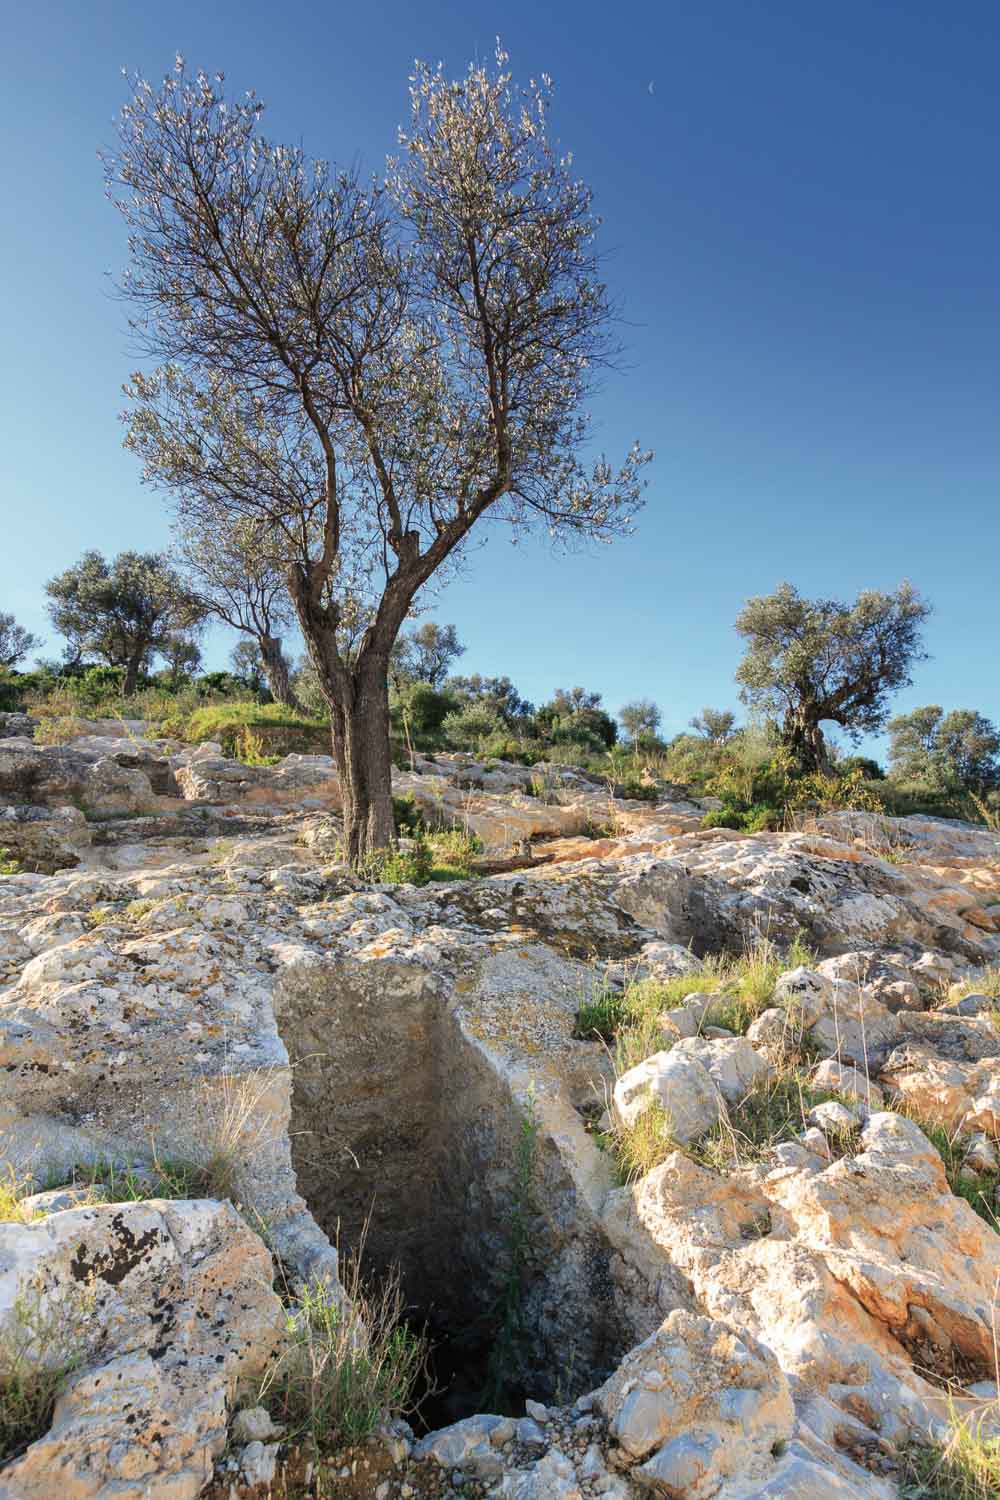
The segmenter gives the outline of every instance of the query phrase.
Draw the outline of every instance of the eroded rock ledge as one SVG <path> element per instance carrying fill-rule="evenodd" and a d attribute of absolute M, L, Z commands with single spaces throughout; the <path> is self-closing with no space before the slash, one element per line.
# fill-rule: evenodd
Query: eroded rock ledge
<path fill-rule="evenodd" d="M 262 1493 L 283 1451 L 274 1437 L 233 1428 L 236 1386 L 259 1380 L 285 1333 L 274 1263 L 291 1288 L 317 1276 L 337 1287 L 336 1237 L 350 1248 L 366 1225 L 372 1265 L 400 1264 L 409 1301 L 433 1320 L 474 1327 L 502 1289 L 506 1236 L 525 1110 L 537 1120 L 530 1248 L 522 1295 L 533 1339 L 522 1373 L 531 1408 L 524 1418 L 477 1415 L 419 1439 L 387 1433 L 377 1465 L 340 1476 L 344 1495 L 642 1496 L 891 1496 L 894 1452 L 945 1421 L 949 1399 L 972 1411 L 995 1387 L 993 1321 L 1000 1238 L 948 1185 L 939 1154 L 912 1120 L 881 1105 L 902 1100 L 956 1132 L 988 1163 L 1000 1126 L 1000 1038 L 988 1000 L 947 1000 L 948 984 L 1000 958 L 1000 837 L 960 824 L 833 815 L 805 834 L 743 836 L 699 827 L 701 808 L 684 800 L 611 805 L 604 790 L 567 771 L 550 804 L 526 796 L 523 770 L 444 756 L 399 779 L 437 818 L 466 820 L 495 852 L 533 841 L 537 866 L 449 886 L 363 888 L 333 856 L 337 789 L 328 757 L 290 757 L 274 768 L 243 768 L 211 747 L 186 748 L 100 725 L 66 748 L 35 746 L 20 723 L 0 743 L 0 841 L 40 871 L 0 879 L 0 1154 L 13 1177 L 55 1190 L 95 1161 L 153 1183 L 156 1161 L 231 1159 L 226 1201 L 44 1202 L 45 1216 L 0 1225 L 0 1327 L 9 1328 L 26 1294 L 57 1317 L 90 1296 L 87 1355 L 59 1398 L 49 1432 L 0 1471 L 1 1500 Z M 740 1047 L 765 1069 L 792 1007 L 824 1079 L 855 1113 L 851 1153 L 827 1150 L 822 1124 L 758 1162 L 720 1174 L 679 1151 L 627 1188 L 591 1129 L 615 1083 L 606 1049 L 575 1034 L 577 1013 L 600 979 L 677 974 L 762 932 L 780 944 L 802 933 L 821 959 L 785 981 Z M 696 1080 L 715 1120 L 737 1105 L 750 1077 L 725 1036 L 697 1034 L 652 1065 L 638 1098 Z M 664 1044 L 690 1031 L 680 1017 L 664 1022 Z"/>

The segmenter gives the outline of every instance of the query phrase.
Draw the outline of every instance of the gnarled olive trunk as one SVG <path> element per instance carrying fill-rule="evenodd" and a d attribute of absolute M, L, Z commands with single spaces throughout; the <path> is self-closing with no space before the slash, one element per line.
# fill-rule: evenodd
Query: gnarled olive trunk
<path fill-rule="evenodd" d="M 283 652 L 280 639 L 267 635 L 259 636 L 259 642 L 263 671 L 269 690 L 274 701 L 283 705 L 298 713 L 305 713 L 304 708 L 291 686 L 288 664 Z"/>
<path fill-rule="evenodd" d="M 830 767 L 826 743 L 819 721 L 806 705 L 786 712 L 783 728 L 783 738 L 798 760 L 803 769 L 808 772 L 825 771 Z"/>

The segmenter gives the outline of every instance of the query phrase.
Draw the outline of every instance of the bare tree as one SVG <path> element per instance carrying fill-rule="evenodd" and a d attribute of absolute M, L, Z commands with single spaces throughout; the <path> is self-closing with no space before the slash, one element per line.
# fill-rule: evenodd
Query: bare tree
<path fill-rule="evenodd" d="M 649 455 L 634 445 L 617 474 L 603 457 L 587 467 L 581 457 L 590 431 L 584 403 L 612 355 L 613 308 L 599 274 L 590 192 L 547 141 L 548 80 L 517 88 L 498 49 L 496 69 L 473 66 L 458 83 L 418 63 L 412 85 L 412 124 L 382 184 L 308 160 L 300 150 L 268 143 L 259 133 L 260 104 L 253 95 L 226 103 L 220 78 L 186 75 L 182 61 L 158 90 L 139 78 L 121 117 L 119 150 L 107 159 L 110 186 L 130 227 L 131 266 L 124 285 L 146 351 L 167 364 L 152 376 L 134 376 L 128 443 L 144 457 L 147 478 L 174 491 L 187 518 L 216 527 L 258 522 L 287 574 L 290 595 L 329 710 L 344 805 L 346 853 L 353 863 L 393 841 L 387 676 L 391 648 L 421 589 L 457 561 L 475 523 L 488 518 L 520 533 L 536 522 L 557 537 L 609 539 L 630 529 Z"/>
<path fill-rule="evenodd" d="M 232 526 L 224 528 L 180 523 L 176 530 L 176 550 L 191 589 L 208 613 L 254 640 L 264 676 L 273 699 L 299 713 L 303 709 L 290 683 L 290 670 L 279 633 L 291 623 L 293 614 L 286 586 L 285 569 L 273 558 L 260 524 L 238 518 Z"/>

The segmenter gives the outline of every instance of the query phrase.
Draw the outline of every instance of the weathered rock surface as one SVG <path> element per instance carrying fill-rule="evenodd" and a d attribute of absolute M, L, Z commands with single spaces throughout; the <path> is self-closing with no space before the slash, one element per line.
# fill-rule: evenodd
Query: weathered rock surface
<path fill-rule="evenodd" d="M 237 1382 L 259 1380 L 282 1336 L 284 1314 L 271 1286 L 271 1259 L 263 1243 L 226 1203 L 152 1201 L 72 1209 L 29 1224 L 4 1226 L 0 1256 L 0 1338 L 12 1328 L 19 1306 L 30 1305 L 33 1317 L 78 1325 L 78 1339 L 87 1356 L 58 1397 L 50 1431 L 0 1471 L 2 1500 L 52 1500 L 53 1496 L 115 1495 L 125 1500 L 160 1494 L 192 1500 L 203 1490 L 227 1441 L 228 1401 Z"/>
<path fill-rule="evenodd" d="M 497 852 L 548 835 L 552 862 L 478 880 L 423 887 L 365 887 L 337 860 L 337 786 L 329 756 L 288 756 L 275 767 L 245 767 L 209 747 L 147 739 L 142 725 L 96 725 L 64 748 L 39 745 L 18 721 L 0 739 L 0 846 L 23 852 L 25 873 L 0 879 L 0 1166 L 35 1189 L 18 1221 L 0 1224 L 0 1328 L 25 1284 L 57 1308 L 94 1282 L 93 1346 L 59 1399 L 51 1430 L 0 1472 L 2 1500 L 199 1495 L 227 1441 L 238 1377 L 255 1383 L 282 1333 L 270 1251 L 248 1225 L 260 1224 L 292 1285 L 319 1274 L 336 1287 L 337 1259 L 324 1230 L 354 1240 L 369 1214 L 373 1263 L 401 1262 L 408 1293 L 472 1326 L 503 1290 L 525 1118 L 533 1141 L 530 1240 L 521 1293 L 531 1335 L 523 1386 L 548 1403 L 523 1420 L 477 1416 L 411 1445 L 397 1434 L 379 1500 L 436 1493 L 441 1476 L 514 1500 L 548 1497 L 891 1497 L 893 1449 L 945 1420 L 945 1382 L 964 1411 L 996 1377 L 991 1318 L 1000 1263 L 998 1234 L 949 1188 L 938 1152 L 894 1103 L 965 1138 L 965 1167 L 990 1184 L 1000 1133 L 1000 1036 L 984 967 L 1000 959 L 1000 837 L 958 824 L 837 813 L 806 833 L 741 835 L 699 828 L 701 808 L 665 787 L 660 803 L 612 804 L 604 788 L 568 769 L 549 768 L 543 798 L 524 794 L 537 772 L 450 755 L 397 776 L 431 820 L 471 827 Z M 615 1081 L 606 1048 L 577 1034 L 579 1005 L 603 983 L 687 973 L 707 952 L 740 950 L 762 932 L 777 943 L 804 933 L 816 964 L 786 974 L 746 1036 L 706 1035 L 701 1000 L 664 1019 L 662 1049 Z M 808 1083 L 838 1097 L 804 1113 L 798 1136 L 720 1173 L 679 1152 L 625 1189 L 588 1129 L 610 1100 L 625 1121 L 660 1103 L 674 1139 L 694 1143 L 767 1089 L 796 1048 L 813 1063 Z M 215 1201 L 77 1202 L 81 1163 L 152 1175 L 154 1156 L 206 1167 L 222 1147 L 233 1159 L 226 1190 L 243 1210 Z M 242 1417 L 215 1496 L 266 1485 L 283 1461 L 280 1438 Z"/>

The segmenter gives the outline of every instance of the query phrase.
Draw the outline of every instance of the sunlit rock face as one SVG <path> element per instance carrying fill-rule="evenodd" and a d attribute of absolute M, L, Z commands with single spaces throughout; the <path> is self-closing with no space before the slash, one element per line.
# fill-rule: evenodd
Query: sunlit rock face
<path fill-rule="evenodd" d="M 286 1302 L 318 1278 L 340 1298 L 339 1255 L 365 1236 L 372 1269 L 399 1265 L 409 1305 L 476 1349 L 437 1406 L 434 1432 L 387 1425 L 367 1452 L 373 1494 L 431 1496 L 460 1468 L 473 1494 L 530 1497 L 892 1496 L 894 1453 L 946 1417 L 948 1399 L 972 1411 L 996 1381 L 993 1318 L 1000 1238 L 954 1186 L 994 1190 L 1000 1129 L 1000 1034 L 988 966 L 1000 959 L 1000 837 L 960 824 L 837 813 L 803 833 L 742 835 L 699 827 L 703 808 L 667 787 L 656 802 L 622 803 L 570 768 L 549 768 L 545 799 L 529 795 L 525 768 L 446 755 L 396 775 L 430 822 L 473 829 L 482 842 L 481 877 L 420 887 L 364 885 L 338 858 L 338 785 L 329 756 L 289 756 L 273 767 L 243 767 L 219 749 L 148 738 L 144 725 L 91 725 L 63 746 L 36 744 L 30 719 L 7 715 L 0 736 L 0 839 L 25 872 L 0 878 L 0 1159 L 12 1191 L 0 1231 L 0 1341 L 28 1302 L 69 1329 L 86 1297 L 88 1328 L 44 1430 L 0 1468 L 1 1498 L 260 1494 L 291 1452 L 255 1402 L 288 1337 Z M 807 944 L 735 1033 L 675 978 L 761 940 Z M 642 977 L 674 985 L 642 1055 L 615 1069 L 612 1042 L 579 1025 L 582 1005 Z M 510 1291 L 512 1214 L 527 1228 L 516 1293 L 526 1332 L 511 1378 L 517 1412 L 475 1410 L 491 1312 Z M 792 1054 L 810 1101 L 749 1151 L 738 1149 L 748 1103 L 780 1085 Z M 607 1132 L 647 1121 L 671 1132 L 673 1148 L 623 1186 Z M 163 1163 L 184 1163 L 190 1194 L 161 1198 Z M 937 1123 L 952 1142 L 947 1170 L 923 1127 Z"/>

